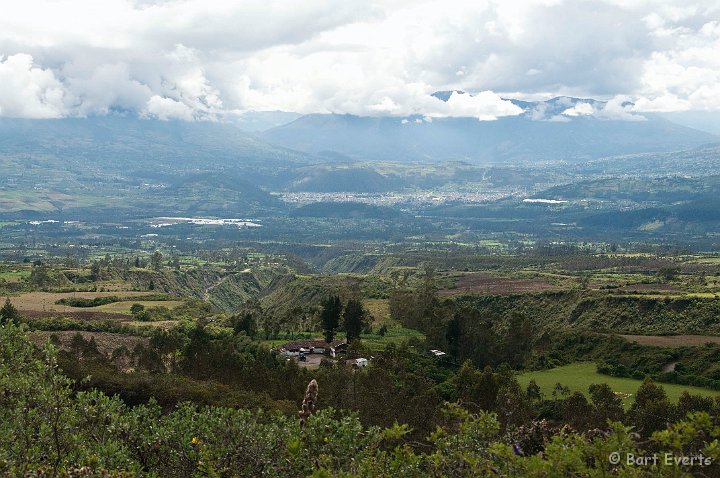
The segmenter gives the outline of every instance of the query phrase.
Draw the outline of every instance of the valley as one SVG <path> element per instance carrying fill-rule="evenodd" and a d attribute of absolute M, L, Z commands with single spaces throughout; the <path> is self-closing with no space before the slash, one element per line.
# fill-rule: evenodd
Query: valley
<path fill-rule="evenodd" d="M 460 413 L 463 424 L 489 419 L 501 432 L 497 442 L 529 443 L 534 429 L 569 427 L 584 438 L 619 421 L 637 428 L 639 440 L 654 440 L 655 434 L 698 413 L 720 415 L 720 202 L 720 176 L 706 173 L 720 167 L 720 150 L 715 143 L 676 150 L 580 158 L 553 147 L 554 160 L 541 155 L 528 162 L 511 155 L 495 162 L 476 157 L 454 158 L 390 156 L 371 160 L 359 153 L 331 155 L 307 148 L 301 153 L 265 142 L 270 133 L 246 133 L 229 124 L 204 124 L 200 129 L 158 120 L 92 119 L 21 124 L 38 139 L 15 137 L 19 122 L 0 120 L 0 138 L 5 137 L 0 186 L 0 332 L 11 338 L 16 357 L 50 355 L 66 385 L 69 411 L 88 394 L 98 394 L 119 410 L 110 421 L 157 406 L 155 420 L 167 420 L 179 413 L 229 413 L 248 408 L 275 417 L 262 425 L 297 430 L 292 421 L 309 381 L 321 386 L 317 415 L 337 427 L 353 425 L 390 434 L 398 427 L 406 427 L 393 446 L 423 458 L 439 430 L 454 430 Z M 161 439 L 159 447 L 175 451 L 177 447 Z M 296 344 L 333 344 L 305 349 Z M 214 448 L 228 450 L 223 438 Z M 184 428 L 172 424 L 169 435 Z"/>

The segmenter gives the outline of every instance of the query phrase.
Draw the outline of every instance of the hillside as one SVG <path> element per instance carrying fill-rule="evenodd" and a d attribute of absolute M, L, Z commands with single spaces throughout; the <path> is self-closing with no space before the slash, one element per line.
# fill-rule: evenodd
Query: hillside
<path fill-rule="evenodd" d="M 39 120 L 0 118 L 0 150 L 6 155 L 42 156 L 59 159 L 73 165 L 91 158 L 93 163 L 113 170 L 126 171 L 130 168 L 143 168 L 149 165 L 164 170 L 172 170 L 211 165 L 217 169 L 251 163 L 260 163 L 297 161 L 306 159 L 305 155 L 271 146 L 230 124 L 205 121 L 190 122 L 182 121 L 166 121 L 126 116 L 111 116 Z"/>
<path fill-rule="evenodd" d="M 90 210 L 103 216 L 101 209 L 120 208 L 132 215 L 214 214 L 218 216 L 255 214 L 256 210 L 276 207 L 279 202 L 260 187 L 272 182 L 283 168 L 304 164 L 309 159 L 306 155 L 271 146 L 232 125 L 212 122 L 163 121 L 117 116 L 50 120 L 0 119 L 0 209 L 0 213 L 83 211 L 79 215 L 84 218 Z"/>
<path fill-rule="evenodd" d="M 494 121 L 479 121 L 473 118 L 433 118 L 431 122 L 420 117 L 367 117 L 331 114 L 316 114 L 306 115 L 288 124 L 276 127 L 262 133 L 262 138 L 277 145 L 319 155 L 337 155 L 363 160 L 404 161 L 467 161 L 484 164 L 512 164 L 562 160 L 579 161 L 624 154 L 671 151 L 691 148 L 718 141 L 717 136 L 673 123 L 657 115 L 645 115 L 645 121 L 627 121 L 587 115 L 571 116 L 560 114 L 581 100 L 572 98 L 563 102 L 556 98 L 544 103 L 516 102 L 525 112 L 517 117 L 504 117 Z"/>

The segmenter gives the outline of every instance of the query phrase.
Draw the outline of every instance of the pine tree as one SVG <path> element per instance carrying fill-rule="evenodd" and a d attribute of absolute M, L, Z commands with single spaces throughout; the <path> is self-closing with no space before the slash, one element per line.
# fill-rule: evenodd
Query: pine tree
<path fill-rule="evenodd" d="M 348 343 L 359 337 L 365 322 L 366 312 L 361 301 L 357 299 L 350 299 L 346 305 L 343 317 L 344 326 Z"/>
<path fill-rule="evenodd" d="M 332 342 L 339 325 L 342 312 L 342 304 L 340 298 L 334 294 L 322 302 L 321 321 L 324 332 L 325 340 L 328 343 Z"/>
<path fill-rule="evenodd" d="M 18 310 L 14 307 L 9 298 L 6 298 L 5 304 L 0 309 L 0 324 L 3 325 L 7 323 L 15 323 L 19 317 Z"/>

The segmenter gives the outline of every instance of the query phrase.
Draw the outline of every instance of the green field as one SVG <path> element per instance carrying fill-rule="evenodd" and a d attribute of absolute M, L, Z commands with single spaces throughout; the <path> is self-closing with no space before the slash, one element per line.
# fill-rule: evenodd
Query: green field
<path fill-rule="evenodd" d="M 627 409 L 634 400 L 635 394 L 642 381 L 628 378 L 612 377 L 607 375 L 599 374 L 594 363 L 583 362 L 568 365 L 549 370 L 528 372 L 519 375 L 518 380 L 523 387 L 527 386 L 531 379 L 535 379 L 546 399 L 550 398 L 557 382 L 569 387 L 571 391 L 579 391 L 587 394 L 588 388 L 593 383 L 607 383 L 615 391 L 628 395 L 622 402 Z M 658 384 L 664 388 L 670 400 L 676 402 L 683 392 L 687 391 L 692 394 L 716 397 L 720 396 L 720 392 L 698 387 L 670 384 Z"/>
<path fill-rule="evenodd" d="M 22 269 L 20 270 L 16 270 L 0 272 L 0 281 L 4 280 L 8 282 L 19 282 L 23 279 L 26 279 L 30 274 L 30 269 Z"/>
<path fill-rule="evenodd" d="M 172 300 L 164 301 L 124 301 L 107 304 L 92 308 L 92 310 L 100 310 L 106 312 L 112 313 L 131 314 L 130 310 L 133 304 L 138 304 L 142 305 L 146 308 L 162 306 L 172 309 L 183 304 L 185 301 L 176 301 Z"/>
<path fill-rule="evenodd" d="M 407 341 L 412 338 L 424 338 L 423 334 L 415 330 L 398 326 L 396 326 L 387 328 L 387 333 L 383 336 L 378 335 L 377 333 L 369 334 L 361 334 L 362 343 L 372 351 L 380 351 L 385 349 L 389 343 L 394 343 L 399 344 Z"/>

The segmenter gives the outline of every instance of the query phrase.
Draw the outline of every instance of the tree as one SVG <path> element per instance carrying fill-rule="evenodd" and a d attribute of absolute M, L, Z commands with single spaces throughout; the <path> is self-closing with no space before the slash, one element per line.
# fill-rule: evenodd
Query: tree
<path fill-rule="evenodd" d="M 41 288 L 49 286 L 53 284 L 53 279 L 50 274 L 50 267 L 43 265 L 39 265 L 37 266 L 33 266 L 29 277 L 28 278 L 29 283 L 36 286 Z"/>
<path fill-rule="evenodd" d="M 614 393 L 609 385 L 605 384 L 590 384 L 589 391 L 593 408 L 592 417 L 594 427 L 601 428 L 607 427 L 609 421 L 623 421 L 625 414 L 621 398 Z"/>
<path fill-rule="evenodd" d="M 329 343 L 333 341 L 336 332 L 339 326 L 341 314 L 342 314 L 342 304 L 340 298 L 336 295 L 332 295 L 322 302 L 321 321 L 326 342 Z"/>
<path fill-rule="evenodd" d="M 367 314 L 362 303 L 359 299 L 350 299 L 347 303 L 343 315 L 343 321 L 346 333 L 347 341 L 350 342 L 359 337 L 365 323 Z"/>
<path fill-rule="evenodd" d="M 680 269 L 676 267 L 663 267 L 658 270 L 657 275 L 661 282 L 669 282 L 675 279 L 680 272 Z"/>
<path fill-rule="evenodd" d="M 531 321 L 514 311 L 510 316 L 508 333 L 503 341 L 503 348 L 502 352 L 504 360 L 513 367 L 518 367 L 523 365 L 529 355 L 532 343 L 533 332 Z"/>
<path fill-rule="evenodd" d="M 628 413 L 630 421 L 640 433 L 647 437 L 651 436 L 653 432 L 657 431 L 665 427 L 668 423 L 673 421 L 675 417 L 675 407 L 668 399 L 665 391 L 662 387 L 657 385 L 647 376 L 636 393 L 635 401 L 632 405 Z"/>
<path fill-rule="evenodd" d="M 460 339 L 462 335 L 462 325 L 461 320 L 458 316 L 454 317 L 448 322 L 446 332 L 446 338 L 448 346 L 448 351 L 451 356 L 456 360 L 458 359 L 459 345 Z"/>
<path fill-rule="evenodd" d="M 9 298 L 6 298 L 5 304 L 0 309 L 0 325 L 4 325 L 7 323 L 16 323 L 19 318 L 19 315 L 16 308 L 14 307 Z"/>
<path fill-rule="evenodd" d="M 235 316 L 232 316 L 230 320 L 235 334 L 243 332 L 249 337 L 254 338 L 257 334 L 257 326 L 258 320 L 262 312 L 260 308 L 259 314 L 257 309 L 251 308 L 247 308 Z"/>
<path fill-rule="evenodd" d="M 152 269 L 157 271 L 161 269 L 162 267 L 162 255 L 159 251 L 155 251 L 152 256 L 151 259 L 151 265 Z"/>
<path fill-rule="evenodd" d="M 584 394 L 576 391 L 562 402 L 562 414 L 565 421 L 576 430 L 581 431 L 586 431 L 591 427 L 592 409 Z"/>
<path fill-rule="evenodd" d="M 131 314 L 136 315 L 145 310 L 145 308 L 143 304 L 135 303 L 131 305 L 130 310 Z"/>

